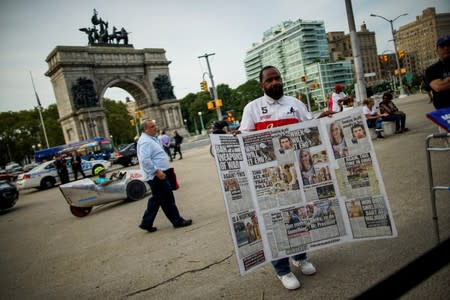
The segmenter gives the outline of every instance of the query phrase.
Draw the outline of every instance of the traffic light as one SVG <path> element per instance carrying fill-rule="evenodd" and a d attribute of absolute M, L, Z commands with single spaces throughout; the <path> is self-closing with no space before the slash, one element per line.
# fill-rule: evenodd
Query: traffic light
<path fill-rule="evenodd" d="M 129 120 L 131 127 L 134 127 L 135 125 L 135 120 L 133 119 L 131 119 Z"/>
<path fill-rule="evenodd" d="M 200 82 L 201 90 L 206 92 L 210 91 L 208 90 L 208 86 L 207 81 L 202 81 Z"/>
<path fill-rule="evenodd" d="M 215 108 L 214 105 L 213 101 L 209 101 L 208 100 L 207 105 L 208 110 L 213 110 Z"/>
<path fill-rule="evenodd" d="M 301 80 L 302 82 L 306 82 L 307 80 L 307 76 L 303 75 L 305 76 L 301 76 Z"/>
<path fill-rule="evenodd" d="M 233 122 L 235 121 L 234 112 L 235 111 L 228 111 L 227 114 L 227 121 L 229 122 Z"/>
<path fill-rule="evenodd" d="M 140 111 L 136 111 L 135 114 L 136 118 L 141 119 L 142 117 L 142 112 Z"/>
<path fill-rule="evenodd" d="M 215 107 L 222 107 L 222 100 L 220 99 L 216 99 L 215 102 Z"/>

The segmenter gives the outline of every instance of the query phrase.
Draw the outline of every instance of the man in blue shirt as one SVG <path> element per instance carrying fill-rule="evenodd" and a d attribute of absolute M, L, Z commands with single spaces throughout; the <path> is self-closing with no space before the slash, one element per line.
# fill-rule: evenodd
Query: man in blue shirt
<path fill-rule="evenodd" d="M 169 168 L 169 158 L 163 148 L 157 136 L 157 128 L 154 120 L 144 120 L 141 125 L 143 131 L 137 143 L 137 152 L 140 168 L 145 173 L 145 179 L 149 184 L 151 188 L 152 194 L 148 201 L 147 207 L 142 218 L 142 222 L 138 227 L 149 232 L 153 232 L 158 229 L 152 226 L 160 207 L 162 207 L 164 213 L 175 228 L 188 226 L 192 224 L 192 220 L 186 220 L 181 217 L 178 210 L 170 182 L 166 172 Z"/>

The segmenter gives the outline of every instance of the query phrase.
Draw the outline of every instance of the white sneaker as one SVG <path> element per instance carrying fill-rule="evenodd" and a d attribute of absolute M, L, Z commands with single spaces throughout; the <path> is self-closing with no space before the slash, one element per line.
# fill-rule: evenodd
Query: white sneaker
<path fill-rule="evenodd" d="M 283 285 L 286 289 L 292 290 L 297 289 L 300 287 L 300 283 L 296 277 L 292 272 L 282 276 L 277 276 L 281 281 Z"/>
<path fill-rule="evenodd" d="M 300 268 L 301 272 L 305 275 L 312 275 L 316 273 L 316 269 L 312 263 L 309 260 L 305 259 L 303 260 L 293 260 L 293 265 Z"/>

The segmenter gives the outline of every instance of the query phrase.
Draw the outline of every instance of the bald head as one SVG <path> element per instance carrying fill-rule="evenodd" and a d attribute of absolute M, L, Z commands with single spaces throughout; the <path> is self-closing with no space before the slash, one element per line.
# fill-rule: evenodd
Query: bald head
<path fill-rule="evenodd" d="M 151 136 L 156 136 L 157 132 L 156 124 L 155 124 L 154 120 L 145 120 L 141 123 L 141 127 L 142 131 Z"/>

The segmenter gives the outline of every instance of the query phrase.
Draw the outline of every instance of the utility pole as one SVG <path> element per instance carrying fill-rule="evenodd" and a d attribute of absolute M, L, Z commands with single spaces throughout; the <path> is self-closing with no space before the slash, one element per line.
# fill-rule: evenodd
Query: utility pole
<path fill-rule="evenodd" d="M 367 98 L 366 84 L 365 84 L 363 68 L 360 47 L 359 39 L 356 31 L 354 18 L 351 0 L 345 0 L 346 10 L 349 27 L 351 44 L 352 46 L 352 52 L 354 61 L 356 77 L 356 89 L 355 93 L 358 106 L 361 104 L 363 100 Z"/>
<path fill-rule="evenodd" d="M 406 95 L 403 85 L 402 80 L 401 74 L 400 65 L 398 54 L 398 52 L 395 35 L 395 31 L 393 26 L 393 22 L 399 18 L 403 16 L 409 15 L 406 13 L 404 13 L 391 20 L 384 17 L 380 15 L 372 14 L 369 15 L 373 17 L 378 17 L 383 19 L 390 23 L 391 32 L 393 37 L 394 47 L 394 52 L 396 61 L 396 65 L 398 74 L 399 84 L 399 98 L 405 97 Z"/>
<path fill-rule="evenodd" d="M 213 74 L 212 74 L 210 66 L 208 57 L 216 54 L 214 53 L 207 54 L 205 53 L 204 55 L 197 57 L 199 58 L 203 58 L 203 56 L 206 60 L 208 69 L 208 73 L 210 78 L 212 89 L 214 99 L 212 100 L 217 100 L 218 98 L 217 92 L 213 78 Z M 221 108 L 220 107 L 216 107 L 217 115 L 219 121 L 222 120 L 223 116 L 222 118 Z"/>
<path fill-rule="evenodd" d="M 47 147 L 48 149 L 49 147 L 50 149 L 45 126 L 43 119 L 42 112 L 42 106 L 41 104 L 37 93 L 35 87 L 31 71 L 30 70 L 30 75 L 33 87 L 37 101 L 38 105 L 38 109 L 37 107 L 39 113 L 41 124 L 43 131 Z"/>

